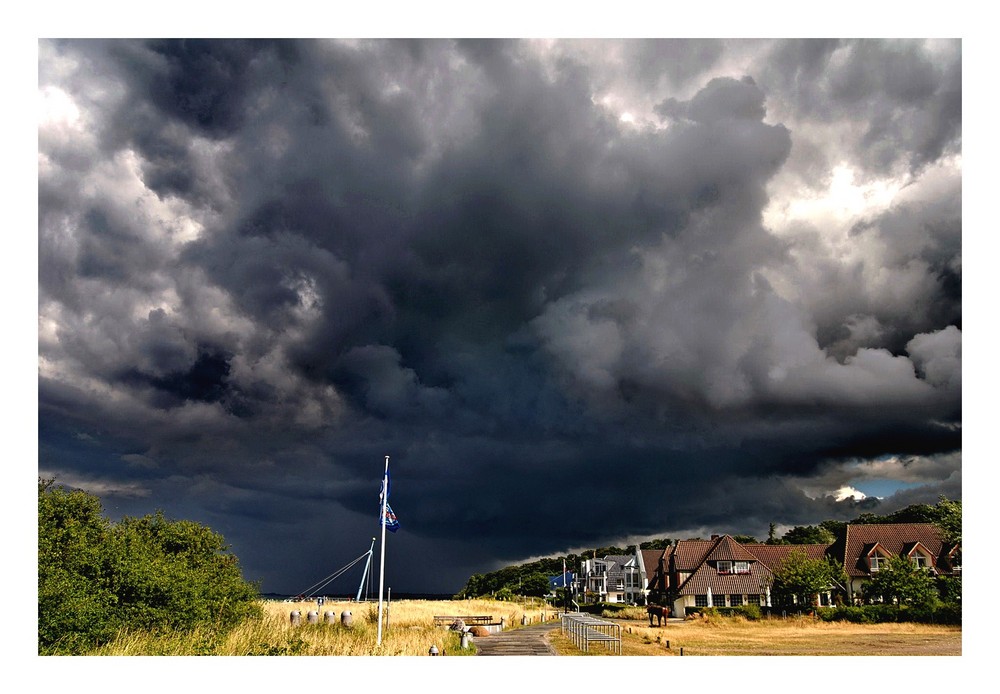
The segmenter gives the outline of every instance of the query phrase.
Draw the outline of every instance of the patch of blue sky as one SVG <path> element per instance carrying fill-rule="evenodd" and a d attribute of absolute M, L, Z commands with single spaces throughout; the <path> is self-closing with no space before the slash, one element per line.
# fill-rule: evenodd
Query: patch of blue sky
<path fill-rule="evenodd" d="M 851 480 L 848 485 L 862 492 L 869 497 L 887 498 L 899 491 L 918 487 L 924 484 L 919 482 L 902 482 L 897 480 L 887 479 L 865 479 L 861 480 Z"/>

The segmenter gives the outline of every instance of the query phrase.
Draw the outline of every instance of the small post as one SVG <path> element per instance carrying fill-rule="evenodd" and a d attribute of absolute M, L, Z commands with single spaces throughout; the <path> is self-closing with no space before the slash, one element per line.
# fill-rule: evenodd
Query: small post
<path fill-rule="evenodd" d="M 326 611 L 324 614 L 324 622 L 328 624 L 336 624 L 336 613 L 332 611 Z"/>
<path fill-rule="evenodd" d="M 319 620 L 319 615 L 318 611 L 309 611 L 307 614 L 307 620 L 309 624 L 317 624 Z"/>
<path fill-rule="evenodd" d="M 471 636 L 469 632 L 463 632 L 461 639 L 461 648 L 464 650 L 470 647 Z"/>
<path fill-rule="evenodd" d="M 680 656 L 683 656 L 684 654 L 684 650 L 682 646 L 680 649 Z"/>
<path fill-rule="evenodd" d="M 439 652 L 436 646 L 437 645 L 432 645 L 428 651 L 428 655 L 433 656 L 438 656 Z"/>
<path fill-rule="evenodd" d="M 671 641 L 667 640 L 665 642 L 665 647 L 666 649 L 670 649 L 670 642 Z"/>
<path fill-rule="evenodd" d="M 297 610 L 290 611 L 290 622 L 292 626 L 299 626 L 301 623 L 301 612 Z"/>
<path fill-rule="evenodd" d="M 344 610 L 341 615 L 341 622 L 342 626 L 347 627 L 351 627 L 353 623 L 352 613 L 348 610 Z"/>

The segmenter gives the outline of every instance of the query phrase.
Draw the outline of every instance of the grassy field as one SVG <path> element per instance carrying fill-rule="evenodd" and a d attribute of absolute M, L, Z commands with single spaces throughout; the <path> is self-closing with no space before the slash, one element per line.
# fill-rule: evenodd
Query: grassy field
<path fill-rule="evenodd" d="M 684 656 L 874 656 L 885 655 L 918 656 L 947 655 L 958 656 L 962 654 L 962 632 L 960 627 L 911 624 L 866 625 L 843 623 L 828 623 L 809 618 L 797 618 L 751 621 L 738 618 L 718 618 L 711 620 L 691 620 L 683 622 L 671 622 L 664 626 L 649 628 L 648 621 L 613 619 L 622 625 L 622 655 L 680 656 L 682 648 Z M 557 631 L 550 637 L 560 655 L 585 655 Z M 607 651 L 598 649 L 589 655 L 608 655 Z"/>
<path fill-rule="evenodd" d="M 388 605 L 381 646 L 377 646 L 377 607 L 374 603 L 328 602 L 319 611 L 319 624 L 307 624 L 307 612 L 318 609 L 315 603 L 264 602 L 262 619 L 248 622 L 222 638 L 209 631 L 155 636 L 143 633 L 123 633 L 112 643 L 89 655 L 214 655 L 237 656 L 272 655 L 343 656 L 389 655 L 396 656 L 426 656 L 432 644 L 446 656 L 474 655 L 474 649 L 461 650 L 459 633 L 432 624 L 435 615 L 488 615 L 515 628 L 525 619 L 534 624 L 557 617 L 555 609 L 540 602 L 526 605 L 488 600 L 452 601 L 399 600 Z M 962 628 L 909 624 L 860 625 L 822 622 L 807 617 L 756 621 L 720 617 L 669 623 L 662 627 L 650 627 L 641 608 L 624 613 L 603 616 L 622 624 L 622 654 L 629 656 L 672 656 L 685 655 L 759 656 L 940 655 L 962 655 Z M 561 655 L 586 656 L 555 629 L 550 635 L 551 643 Z M 346 610 L 352 613 L 352 627 L 341 626 L 339 616 Z M 301 612 L 301 625 L 293 627 L 288 616 L 293 609 Z M 329 610 L 337 615 L 336 624 L 323 624 L 323 614 Z M 608 655 L 599 649 L 589 655 Z"/>
<path fill-rule="evenodd" d="M 338 656 L 386 655 L 399 656 L 426 656 L 432 645 L 445 655 L 474 655 L 474 649 L 461 650 L 459 633 L 434 625 L 434 615 L 490 615 L 498 622 L 503 618 L 508 625 L 520 625 L 523 617 L 537 624 L 543 615 L 551 619 L 555 611 L 543 603 L 522 604 L 489 600 L 445 601 L 399 600 L 387 605 L 381 645 L 377 645 L 377 603 L 328 602 L 320 608 L 313 602 L 289 602 L 267 601 L 263 603 L 263 619 L 246 623 L 222 638 L 207 631 L 160 636 L 143 633 L 122 633 L 113 643 L 93 651 L 88 655 L 214 655 L 237 656 L 276 655 Z M 344 611 L 351 611 L 352 624 L 349 628 L 341 625 L 340 617 Z M 294 609 L 301 613 L 301 625 L 291 625 L 290 614 Z M 319 624 L 309 624 L 306 615 L 314 610 L 319 612 Z M 335 624 L 324 624 L 325 612 L 333 612 L 338 617 Z"/>

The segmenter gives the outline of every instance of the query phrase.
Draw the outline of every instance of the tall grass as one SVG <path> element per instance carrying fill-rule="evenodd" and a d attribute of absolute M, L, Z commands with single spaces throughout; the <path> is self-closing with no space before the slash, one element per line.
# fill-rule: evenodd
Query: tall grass
<path fill-rule="evenodd" d="M 401 600 L 387 604 L 383 618 L 383 636 L 381 645 L 377 645 L 378 603 L 328 602 L 318 609 L 315 603 L 263 602 L 261 618 L 247 621 L 228 633 L 207 629 L 163 634 L 123 631 L 109 644 L 93 650 L 88 655 L 176 655 L 267 656 L 280 655 L 347 656 L 386 655 L 399 656 L 426 656 L 432 645 L 445 655 L 473 655 L 475 647 L 462 651 L 460 633 L 434 625 L 434 615 L 491 615 L 498 623 L 502 618 L 510 629 L 520 626 L 524 617 L 536 624 L 544 614 L 547 619 L 555 618 L 555 610 L 541 602 L 531 605 L 488 600 L 448 601 Z M 294 610 L 301 612 L 301 623 L 296 626 L 291 624 L 290 613 Z M 309 624 L 307 616 L 310 611 L 319 611 L 319 624 Z M 351 626 L 341 625 L 341 615 L 346 611 L 351 612 Z M 336 623 L 326 624 L 323 617 L 327 611 L 336 614 Z"/>

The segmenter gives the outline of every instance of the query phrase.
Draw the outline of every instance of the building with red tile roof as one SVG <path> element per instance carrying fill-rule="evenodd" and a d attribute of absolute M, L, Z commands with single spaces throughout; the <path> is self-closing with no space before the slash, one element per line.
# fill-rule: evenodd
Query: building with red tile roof
<path fill-rule="evenodd" d="M 713 536 L 711 540 L 679 540 L 657 558 L 655 568 L 649 572 L 647 587 L 651 602 L 672 605 L 674 616 L 682 616 L 688 607 L 730 607 L 752 604 L 771 607 L 770 590 L 775 574 L 793 552 L 804 553 L 808 559 L 832 558 L 842 564 L 849 579 L 846 586 L 832 585 L 829 591 L 816 596 L 816 605 L 832 604 L 833 593 L 841 592 L 850 603 L 860 598 L 862 585 L 878 571 L 881 562 L 893 556 L 905 556 L 918 566 L 936 574 L 961 575 L 961 548 L 947 543 L 941 530 L 931 524 L 873 524 L 869 525 L 847 525 L 833 544 L 790 545 L 742 544 L 729 535 Z"/>
<path fill-rule="evenodd" d="M 849 580 L 848 596 L 852 601 L 860 596 L 861 586 L 876 573 L 887 559 L 894 556 L 904 556 L 916 565 L 940 575 L 961 575 L 961 547 L 947 542 L 943 532 L 934 524 L 907 524 L 894 524 L 848 525 L 845 532 L 829 547 L 828 554 L 842 563 Z"/>

